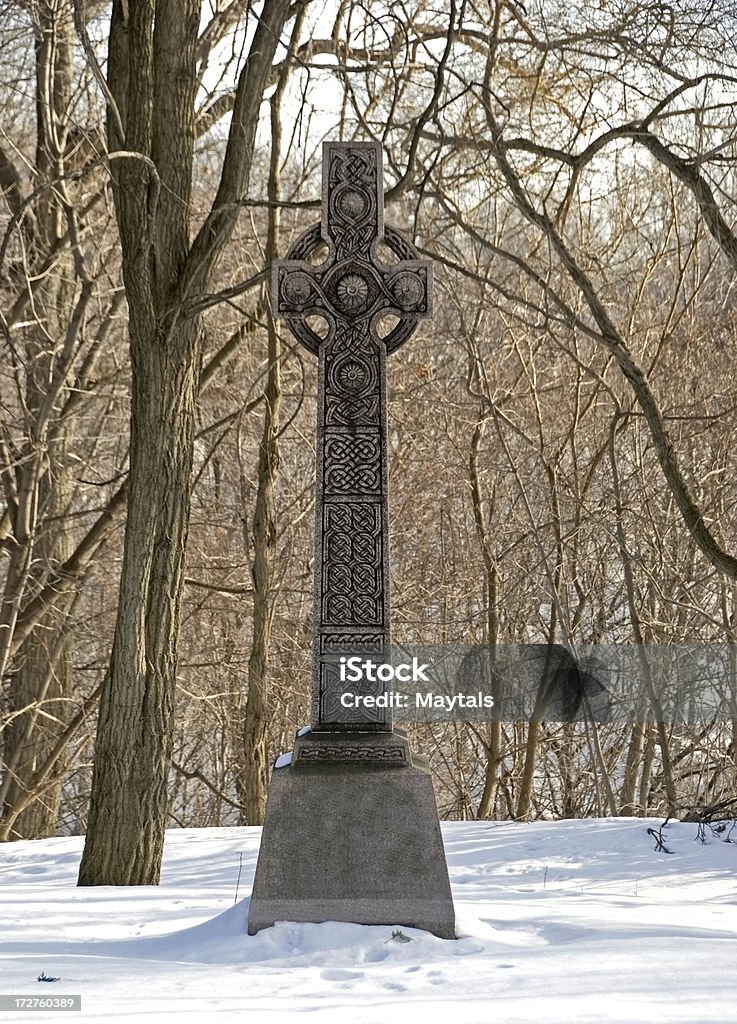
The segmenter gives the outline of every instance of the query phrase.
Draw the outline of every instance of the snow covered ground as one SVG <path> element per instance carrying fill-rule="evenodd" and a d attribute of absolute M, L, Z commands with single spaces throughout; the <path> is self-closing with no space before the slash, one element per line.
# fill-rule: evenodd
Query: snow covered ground
<path fill-rule="evenodd" d="M 280 924 L 253 937 L 245 935 L 248 901 L 261 831 L 255 828 L 168 831 L 161 886 L 149 888 L 75 888 L 82 839 L 69 837 L 0 846 L 0 993 L 47 997 L 81 993 L 82 1012 L 0 1011 L 0 1024 L 11 1021 L 183 1021 L 330 1024 L 528 1024 L 654 1024 L 701 1024 L 737 1020 L 737 828 L 698 842 L 696 824 L 672 824 L 663 832 L 670 854 L 658 852 L 644 820 L 611 819 L 528 823 L 444 823 L 443 831 L 456 907 L 459 939 L 450 942 L 404 927 L 410 942 L 392 940 L 392 926 Z M 42 973 L 60 980 L 48 983 L 35 980 Z"/>

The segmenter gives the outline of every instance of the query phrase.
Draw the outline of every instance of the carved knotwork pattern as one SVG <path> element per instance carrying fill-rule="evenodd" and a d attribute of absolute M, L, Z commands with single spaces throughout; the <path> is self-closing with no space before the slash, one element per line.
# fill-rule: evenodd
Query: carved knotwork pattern
<path fill-rule="evenodd" d="M 388 711 L 382 708 L 362 708 L 360 713 L 343 707 L 340 697 L 346 686 L 340 679 L 340 657 L 345 655 L 370 657 L 376 660 L 384 660 L 388 649 L 388 638 L 385 631 L 369 632 L 353 629 L 349 631 L 325 632 L 319 637 L 319 655 L 316 667 L 319 674 L 319 686 L 313 697 L 314 716 L 322 723 L 330 723 L 330 727 L 349 732 L 355 730 L 357 719 L 361 722 L 363 728 L 368 731 L 385 731 Z M 361 684 L 361 693 L 377 695 L 383 692 L 383 683 L 365 683 Z"/>
<path fill-rule="evenodd" d="M 383 633 L 365 633 L 354 631 L 348 633 L 323 633 L 320 639 L 320 648 L 323 653 L 350 654 L 370 654 L 383 653 L 385 648 L 385 637 Z"/>
<path fill-rule="evenodd" d="M 349 494 L 379 496 L 382 490 L 382 465 L 380 439 L 378 435 L 367 435 L 330 434 L 325 437 L 324 464 L 324 494 L 328 496 Z"/>
<path fill-rule="evenodd" d="M 392 763 L 408 763 L 409 759 L 405 750 L 399 746 L 386 748 L 373 748 L 367 745 L 357 744 L 331 744 L 327 743 L 320 746 L 314 746 L 300 750 L 299 755 L 299 760 L 319 761 L 323 760 Z"/>
<path fill-rule="evenodd" d="M 328 166 L 326 183 L 327 201 L 327 220 L 338 260 L 354 255 L 358 251 L 367 251 L 380 232 L 380 215 L 376 185 L 379 178 L 378 151 L 374 147 L 334 150 Z"/>
<path fill-rule="evenodd" d="M 325 370 L 324 421 L 325 427 L 348 427 L 371 426 L 379 429 L 381 423 L 381 357 L 377 346 L 354 327 L 347 325 L 340 325 L 325 350 Z"/>
<path fill-rule="evenodd" d="M 324 624 L 383 625 L 383 542 L 381 524 L 381 507 L 374 504 L 360 503 L 329 503 L 324 506 L 323 535 L 323 611 L 322 620 Z"/>

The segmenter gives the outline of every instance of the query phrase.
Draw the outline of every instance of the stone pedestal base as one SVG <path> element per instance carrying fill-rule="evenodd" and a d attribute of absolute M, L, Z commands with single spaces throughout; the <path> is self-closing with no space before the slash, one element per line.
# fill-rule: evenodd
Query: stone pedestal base
<path fill-rule="evenodd" d="M 444 938 L 455 938 L 454 910 L 431 778 L 423 759 L 410 756 L 406 739 L 396 733 L 361 736 L 311 733 L 298 739 L 291 765 L 273 771 L 248 920 L 249 935 L 282 920 L 317 923 L 331 920 L 421 928 Z"/>

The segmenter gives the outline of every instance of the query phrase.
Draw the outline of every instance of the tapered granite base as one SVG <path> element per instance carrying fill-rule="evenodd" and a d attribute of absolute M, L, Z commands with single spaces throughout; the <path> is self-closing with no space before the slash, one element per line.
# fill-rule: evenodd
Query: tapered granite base
<path fill-rule="evenodd" d="M 314 733 L 298 738 L 291 765 L 273 771 L 248 920 L 249 935 L 280 921 L 312 922 L 337 921 L 422 928 L 443 938 L 455 938 L 454 909 L 431 778 L 424 759 L 410 755 L 406 739 L 396 733 L 347 736 Z"/>

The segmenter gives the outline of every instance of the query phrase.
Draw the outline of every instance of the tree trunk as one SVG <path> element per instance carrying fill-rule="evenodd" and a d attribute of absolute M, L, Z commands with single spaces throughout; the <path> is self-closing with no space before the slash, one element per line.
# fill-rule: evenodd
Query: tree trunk
<path fill-rule="evenodd" d="M 645 736 L 646 728 L 641 722 L 637 721 L 632 726 L 632 730 L 627 752 L 623 783 L 620 798 L 620 804 L 619 815 L 624 816 L 641 816 L 644 808 L 635 800 L 638 789 L 638 774 L 641 766 L 645 744 Z"/>
<path fill-rule="evenodd" d="M 275 599 L 274 564 L 277 537 L 275 503 L 279 463 L 279 438 L 281 397 L 281 343 L 270 311 L 268 317 L 268 363 L 263 430 L 259 450 L 256 499 L 252 533 L 253 548 L 252 575 L 254 600 L 253 609 L 253 638 L 248 673 L 248 692 L 245 710 L 243 736 L 245 773 L 243 783 L 243 795 L 247 824 L 260 824 L 264 821 L 269 774 L 269 654 Z M 270 103 L 271 127 L 271 151 L 268 186 L 269 219 L 264 258 L 268 267 L 278 255 L 281 145 L 281 102 L 287 84 L 290 64 L 288 59 L 282 67 L 277 86 Z M 298 12 L 292 33 L 292 48 L 296 49 L 306 8 Z"/>
<path fill-rule="evenodd" d="M 167 784 L 171 753 L 178 626 L 190 498 L 195 406 L 203 351 L 197 319 L 182 320 L 171 304 L 172 292 L 187 253 L 187 209 L 191 187 L 195 50 L 200 4 L 189 0 L 176 11 L 161 3 L 154 22 L 153 3 L 130 3 L 128 23 L 122 3 L 115 3 L 110 36 L 109 81 L 125 124 L 125 148 L 149 158 L 120 160 L 114 169 L 114 189 L 128 305 L 132 376 L 129 496 L 119 603 L 111 661 L 101 696 L 87 837 L 79 875 L 80 884 L 149 884 L 158 882 L 167 812 Z M 115 125 L 110 130 L 112 149 L 121 144 Z M 165 28 L 161 20 L 167 15 L 172 20 Z"/>
<path fill-rule="evenodd" d="M 39 772 L 56 745 L 70 718 L 71 681 L 69 639 L 67 620 L 74 601 L 74 593 L 66 593 L 43 615 L 38 625 L 21 646 L 16 659 L 17 669 L 12 673 L 8 693 L 9 708 L 13 717 L 3 736 L 4 770 L 9 775 L 3 810 L 2 839 L 30 839 L 51 837 L 57 832 L 63 771 L 55 769 L 51 779 L 39 778 Z M 42 535 L 34 553 L 42 566 L 54 565 L 68 557 L 71 548 L 68 532 L 61 526 Z M 69 509 L 63 495 L 63 480 L 58 479 L 49 486 L 48 473 L 41 482 L 40 495 L 47 516 L 57 515 L 61 524 Z M 68 477 L 69 466 L 58 463 L 63 477 Z"/>
<path fill-rule="evenodd" d="M 487 611 L 485 637 L 490 652 L 489 669 L 491 680 L 495 675 L 495 649 L 499 639 L 499 573 L 497 559 L 491 541 L 487 519 L 484 510 L 478 462 L 480 446 L 487 420 L 491 414 L 491 407 L 487 404 L 479 412 L 471 440 L 469 464 L 473 511 L 477 539 L 481 549 L 484 568 Z M 499 781 L 499 769 L 502 759 L 502 740 L 501 721 L 489 722 L 484 741 L 486 760 L 483 789 L 475 817 L 480 820 L 491 818 L 493 814 Z"/>
<path fill-rule="evenodd" d="M 195 131 L 196 53 L 200 15 L 199 0 L 115 0 L 110 31 L 108 81 L 117 109 L 108 120 L 111 148 L 138 155 L 114 161 L 114 190 L 128 306 L 132 375 L 129 503 L 116 630 L 109 670 L 102 688 L 87 836 L 78 884 L 153 884 L 158 883 L 167 815 L 167 783 L 171 757 L 180 604 L 191 493 L 195 411 L 202 357 L 200 321 L 186 311 L 206 289 L 215 263 L 236 223 L 239 201 L 247 189 L 260 103 L 289 6 L 287 0 L 269 0 L 264 6 L 237 89 L 220 185 L 213 209 L 191 244 L 189 216 Z"/>
<path fill-rule="evenodd" d="M 202 350 L 196 324 L 169 340 L 168 350 L 137 335 L 132 322 L 131 343 L 134 360 L 129 506 L 115 637 L 108 676 L 102 689 L 87 839 L 80 871 L 80 884 L 150 884 L 158 882 L 167 812 L 167 782 L 171 754 L 176 666 L 176 647 L 190 496 L 195 406 Z"/>
<path fill-rule="evenodd" d="M 280 338 L 270 313 L 268 319 L 268 363 L 263 430 L 259 450 L 256 499 L 252 533 L 253 548 L 252 575 L 254 600 L 253 607 L 253 636 L 248 672 L 248 692 L 245 710 L 243 737 L 245 773 L 244 784 L 244 799 L 248 824 L 262 824 L 264 820 L 269 771 L 268 728 L 268 666 L 274 606 L 273 566 L 276 544 L 275 498 L 279 463 L 278 433 L 281 401 Z M 271 104 L 271 127 L 272 143 L 268 193 L 271 204 L 265 259 L 268 266 L 276 258 L 279 226 L 278 210 L 280 149 L 280 95 L 286 80 L 283 75 Z"/>
<path fill-rule="evenodd" d="M 540 717 L 535 716 L 528 722 L 523 767 L 514 817 L 518 820 L 524 820 L 528 818 L 530 811 L 534 781 L 534 777 L 539 739 L 542 722 Z"/>
<path fill-rule="evenodd" d="M 10 660 L 14 626 L 31 593 L 36 593 L 73 551 L 67 517 L 74 484 L 67 442 L 74 420 L 60 416 L 71 357 L 64 356 L 79 287 L 72 255 L 65 249 L 53 256 L 67 227 L 64 203 L 57 189 L 41 190 L 32 217 L 23 222 L 26 246 L 32 261 L 31 272 L 47 264 L 35 285 L 32 320 L 24 327 L 26 376 L 25 407 L 29 422 L 28 464 L 21 468 L 14 528 L 16 544 L 6 582 L 3 616 L 4 662 Z M 70 683 L 67 619 L 75 595 L 62 592 L 44 612 L 12 656 L 8 702 L 10 722 L 3 735 L 4 776 L 0 792 L 3 820 L 0 839 L 45 838 L 56 833 L 62 780 L 57 769 L 50 777 L 40 778 L 39 773 L 64 730 L 68 717 Z M 34 10 L 36 118 L 36 174 L 41 181 L 49 181 L 62 174 L 72 90 L 72 53 L 73 29 L 70 9 L 43 1 Z"/>
<path fill-rule="evenodd" d="M 675 814 L 677 802 L 676 787 L 668 733 L 661 704 L 654 682 L 642 632 L 631 559 L 626 540 L 624 521 L 624 511 L 615 446 L 619 413 L 614 418 L 611 425 L 609 450 L 612 473 L 612 482 L 615 500 L 616 534 L 622 566 L 633 637 L 643 675 L 645 692 L 656 720 L 655 724 L 660 748 L 667 808 L 668 814 Z M 647 781 L 644 775 L 641 790 L 646 787 Z"/>

